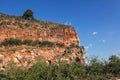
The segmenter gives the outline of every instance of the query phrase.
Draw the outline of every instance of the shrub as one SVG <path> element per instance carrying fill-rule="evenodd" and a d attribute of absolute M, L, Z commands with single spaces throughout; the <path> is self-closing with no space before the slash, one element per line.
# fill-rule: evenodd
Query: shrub
<path fill-rule="evenodd" d="M 45 46 L 52 47 L 53 47 L 54 43 L 52 42 L 46 41 L 42 41 L 44 42 L 40 42 L 42 43 L 38 45 L 41 47 Z"/>
<path fill-rule="evenodd" d="M 109 65 L 108 63 L 109 71 L 110 73 L 116 76 L 118 76 L 119 73 L 120 75 L 120 57 L 115 55 L 112 55 L 109 59 Z"/>
<path fill-rule="evenodd" d="M 73 43 L 69 46 L 70 48 L 77 47 L 75 48 L 80 48 L 80 46 Z"/>
<path fill-rule="evenodd" d="M 42 43 L 38 40 L 32 42 L 32 46 L 38 46 Z"/>
<path fill-rule="evenodd" d="M 27 45 L 31 45 L 33 41 L 28 39 L 26 39 L 22 41 L 22 44 Z"/>
<path fill-rule="evenodd" d="M 6 39 L 0 44 L 5 46 L 9 45 L 13 45 L 11 46 L 16 45 L 21 45 L 22 43 L 22 41 L 18 39 L 11 38 L 7 39 Z"/>
<path fill-rule="evenodd" d="M 56 43 L 56 46 L 61 47 L 63 47 L 66 46 L 62 43 Z"/>
<path fill-rule="evenodd" d="M 108 80 L 112 79 L 110 80 L 115 80 L 116 77 L 120 77 L 119 72 L 118 74 L 119 70 L 118 67 L 120 66 L 118 62 L 118 65 L 116 64 L 120 59 L 118 56 L 111 56 L 109 60 L 108 62 L 107 60 L 107 64 L 106 61 L 101 61 L 96 58 L 92 58 L 90 61 L 90 63 L 86 66 L 82 64 L 81 64 L 78 62 L 72 62 L 68 64 L 69 63 L 59 62 L 56 64 L 57 63 L 53 63 L 49 65 L 48 65 L 44 62 L 38 62 L 33 65 L 30 69 L 26 70 L 20 68 L 14 65 L 13 63 L 6 68 L 8 69 L 4 71 L 0 71 L 0 79 L 3 80 Z M 108 72 L 110 71 L 112 70 L 112 72 Z M 105 70 L 106 72 L 103 71 Z M 114 73 L 115 70 L 115 75 Z M 105 64 L 103 64 L 104 62 Z"/>

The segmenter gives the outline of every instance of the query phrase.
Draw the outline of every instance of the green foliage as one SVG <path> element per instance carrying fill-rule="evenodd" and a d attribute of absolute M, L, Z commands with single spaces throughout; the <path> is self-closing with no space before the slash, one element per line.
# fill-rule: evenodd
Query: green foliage
<path fill-rule="evenodd" d="M 30 45 L 32 44 L 32 40 L 26 39 L 22 41 L 22 44 L 29 45 Z"/>
<path fill-rule="evenodd" d="M 47 66 L 48 65 L 44 62 L 45 63 L 41 62 L 38 62 L 32 66 L 28 71 L 25 77 L 25 80 L 45 80 L 44 77 L 45 74 L 46 76 L 47 70 L 46 72 Z"/>
<path fill-rule="evenodd" d="M 91 59 L 89 64 L 87 65 L 80 64 L 79 62 L 72 62 L 68 64 L 69 63 L 60 62 L 53 64 L 48 65 L 44 62 L 39 62 L 33 65 L 30 69 L 26 70 L 22 69 L 19 67 L 15 66 L 15 64 L 11 63 L 8 66 L 6 71 L 0 71 L 0 80 L 107 80 L 117 78 L 115 77 L 120 77 L 120 57 L 115 55 L 111 55 L 108 61 L 104 60 L 105 61 L 98 60 L 97 58 L 93 58 Z M 25 44 L 23 45 L 28 45 L 41 47 L 48 46 L 46 47 L 51 47 L 55 45 L 56 46 L 63 47 L 63 44 L 59 43 L 55 43 L 47 41 L 43 41 L 43 42 L 36 40 L 37 41 L 27 40 L 27 39 L 22 41 L 18 39 L 10 38 L 5 40 L 0 44 L 6 46 L 20 45 Z M 73 45 L 68 48 L 69 49 L 65 52 L 64 57 L 66 53 L 71 53 L 71 47 L 75 47 L 77 46 Z M 78 47 L 83 49 L 85 48 L 83 47 Z M 43 60 L 38 60 L 41 61 Z"/>
<path fill-rule="evenodd" d="M 55 44 L 53 43 L 48 41 L 44 41 L 39 44 L 40 47 L 45 46 L 51 47 Z"/>
<path fill-rule="evenodd" d="M 7 80 L 7 76 L 4 71 L 0 71 L 0 79 Z"/>
<path fill-rule="evenodd" d="M 59 47 L 63 47 L 66 46 L 62 43 L 57 43 L 55 44 Z"/>
<path fill-rule="evenodd" d="M 33 20 L 34 19 L 33 12 L 32 10 L 28 9 L 24 12 L 24 13 L 22 17 L 24 19 L 29 20 Z"/>
<path fill-rule="evenodd" d="M 38 40 L 34 41 L 33 40 L 32 46 L 38 46 L 42 43 Z"/>
<path fill-rule="evenodd" d="M 0 80 L 24 80 L 25 75 L 26 71 L 22 69 L 21 68 L 16 66 L 15 64 L 10 62 L 10 64 L 9 62 L 6 70 L 7 71 L 0 71 Z"/>
<path fill-rule="evenodd" d="M 20 45 L 26 45 L 31 46 L 44 47 L 51 47 L 55 46 L 60 47 L 64 47 L 64 44 L 60 43 L 56 43 L 48 41 L 42 41 L 42 42 L 38 40 L 34 41 L 28 39 L 22 40 L 14 38 L 7 38 L 9 39 L 5 39 L 2 43 L 1 41 L 0 46 L 12 46 L 17 45 L 15 46 Z"/>
<path fill-rule="evenodd" d="M 81 47 L 73 43 L 69 46 L 70 48 L 77 47 L 75 48 L 79 48 Z"/>
<path fill-rule="evenodd" d="M 90 64 L 91 65 L 87 66 L 88 72 L 89 70 L 88 75 L 92 74 L 93 75 L 101 75 L 102 72 L 103 74 L 103 70 L 104 64 L 96 58 L 92 58 L 94 59 L 91 59 Z"/>
<path fill-rule="evenodd" d="M 49 65 L 44 62 L 38 62 L 31 67 L 30 69 L 26 70 L 20 68 L 16 66 L 12 63 L 8 64 L 10 65 L 8 66 L 6 71 L 0 71 L 0 79 L 3 80 L 111 80 L 109 79 L 113 80 L 117 80 L 114 78 L 119 77 L 120 77 L 119 73 L 120 69 L 119 67 L 120 65 L 119 60 L 120 62 L 120 57 L 114 55 L 109 58 L 109 61 L 101 61 L 96 58 L 93 58 L 91 59 L 89 64 L 87 65 L 86 66 L 77 62 L 73 62 L 68 64 L 68 63 L 61 62 L 55 63 Z"/>
<path fill-rule="evenodd" d="M 62 64 L 61 66 L 61 63 L 59 67 L 60 67 L 61 74 L 62 72 L 62 77 L 66 78 L 67 79 L 73 80 L 74 79 L 79 79 L 85 77 L 86 69 L 85 71 L 85 66 L 84 65 L 77 62 L 73 62 L 75 63 L 67 64 Z"/>
<path fill-rule="evenodd" d="M 116 56 L 117 55 L 112 55 L 109 59 L 109 65 L 108 63 L 109 71 L 110 73 L 116 76 L 119 74 L 120 74 L 120 57 Z"/>
<path fill-rule="evenodd" d="M 7 39 L 5 39 L 2 43 L 1 41 L 1 45 L 5 45 L 5 46 L 9 45 L 13 46 L 14 45 L 21 45 L 22 42 L 20 41 L 22 40 L 11 38 Z"/>

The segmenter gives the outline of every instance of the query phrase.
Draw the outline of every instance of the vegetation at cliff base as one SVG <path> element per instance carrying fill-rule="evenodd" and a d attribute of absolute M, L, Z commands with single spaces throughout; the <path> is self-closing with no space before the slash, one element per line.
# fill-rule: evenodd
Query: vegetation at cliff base
<path fill-rule="evenodd" d="M 64 62 L 54 63 L 49 65 L 44 62 L 38 62 L 35 64 L 29 69 L 22 69 L 12 64 L 8 64 L 10 65 L 8 66 L 6 71 L 0 71 L 0 80 L 116 80 L 116 78 L 120 78 L 120 57 L 115 55 L 112 55 L 109 59 L 108 61 L 103 61 L 96 59 L 98 58 L 93 58 L 91 59 L 89 64 L 85 65 L 81 64 L 77 62 L 73 62 L 69 63 L 70 64 Z"/>

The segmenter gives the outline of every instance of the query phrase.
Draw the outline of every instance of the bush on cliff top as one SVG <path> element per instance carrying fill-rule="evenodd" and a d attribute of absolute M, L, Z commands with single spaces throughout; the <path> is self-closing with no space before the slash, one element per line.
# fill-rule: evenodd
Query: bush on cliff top
<path fill-rule="evenodd" d="M 33 11 L 29 9 L 27 9 L 24 13 L 22 17 L 24 19 L 29 20 L 33 20 L 34 18 Z"/>

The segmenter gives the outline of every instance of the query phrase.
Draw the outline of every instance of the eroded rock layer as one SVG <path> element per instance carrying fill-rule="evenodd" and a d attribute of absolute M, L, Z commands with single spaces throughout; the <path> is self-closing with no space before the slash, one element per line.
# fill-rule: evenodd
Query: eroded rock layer
<path fill-rule="evenodd" d="M 32 64 L 38 62 L 36 61 L 41 61 L 41 60 L 45 61 L 50 64 L 51 63 L 57 62 L 60 61 L 67 61 L 68 63 L 70 62 L 74 62 L 76 61 L 81 63 L 83 64 L 87 63 L 85 61 L 84 48 L 81 47 L 77 48 L 79 47 L 65 48 L 53 47 L 49 48 L 49 47 L 40 48 L 24 46 L 19 46 L 15 47 L 15 46 L 13 47 L 8 49 L 4 51 L 5 50 L 1 51 L 0 58 L 0 69 L 4 70 L 7 66 L 7 65 L 9 62 L 13 62 L 13 63 L 17 64 L 17 66 L 25 67 L 26 68 L 30 68 L 30 67 Z"/>
<path fill-rule="evenodd" d="M 48 47 L 48 46 L 43 48 L 30 46 L 24 47 L 26 45 L 12 46 L 1 46 L 0 49 L 0 69 L 4 69 L 6 67 L 7 63 L 12 62 L 16 63 L 19 66 L 28 67 L 30 66 L 38 60 L 35 60 L 39 57 L 42 57 L 43 60 L 49 62 L 47 63 L 56 62 L 59 60 L 64 60 L 69 62 L 74 61 L 78 61 L 85 64 L 85 51 L 83 47 L 80 47 L 80 42 L 78 36 L 78 35 L 73 27 L 66 25 L 55 23 L 34 20 L 34 21 L 25 20 L 20 17 L 10 16 L 4 14 L 0 14 L 0 42 L 2 42 L 6 39 L 10 38 L 14 38 L 22 40 L 26 40 L 25 39 L 36 41 L 35 40 L 43 41 L 47 41 L 55 43 L 62 43 L 66 46 L 62 47 L 58 47 L 56 46 L 52 47 Z M 73 43 L 75 45 L 78 47 L 73 46 L 72 48 L 70 47 Z"/>
<path fill-rule="evenodd" d="M 1 42 L 6 39 L 9 38 L 17 38 L 22 40 L 27 39 L 35 40 L 44 41 L 56 42 L 63 43 L 67 46 L 70 46 L 68 45 L 75 43 L 73 44 L 80 45 L 79 39 L 77 34 L 74 29 L 75 28 L 69 27 L 67 26 L 52 30 L 51 29 L 49 30 L 43 30 L 31 29 L 27 28 L 23 29 L 19 28 L 19 26 L 10 25 L 6 25 L 4 26 L 0 25 L 0 40 Z"/>

